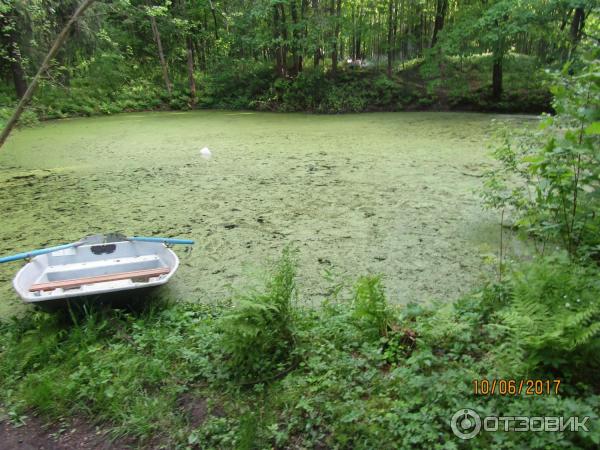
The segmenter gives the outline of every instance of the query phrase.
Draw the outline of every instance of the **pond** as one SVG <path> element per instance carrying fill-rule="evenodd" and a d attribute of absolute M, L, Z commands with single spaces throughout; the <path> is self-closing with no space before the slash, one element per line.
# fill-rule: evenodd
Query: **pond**
<path fill-rule="evenodd" d="M 289 243 L 298 249 L 299 302 L 316 305 L 331 292 L 334 282 L 350 282 L 363 273 L 382 273 L 390 301 L 398 303 L 457 298 L 494 269 L 484 261 L 497 252 L 499 232 L 498 215 L 483 210 L 477 192 L 482 183 L 481 174 L 492 166 L 488 143 L 495 126 L 493 120 L 520 121 L 524 118 L 463 113 L 380 113 L 345 115 L 317 115 L 214 111 L 135 113 L 104 117 L 60 120 L 16 132 L 0 152 L 0 255 L 73 241 L 85 235 L 119 230 L 129 235 L 176 236 L 195 239 L 197 243 L 190 253 L 178 247 L 182 267 L 163 292 L 172 298 L 210 303 L 257 285 L 265 268 Z M 21 262 L 0 265 L 0 317 L 23 309 L 10 283 Z M 201 158 L 200 149 L 206 146 L 214 152 L 211 160 Z M 513 239 L 515 251 L 521 246 Z"/>

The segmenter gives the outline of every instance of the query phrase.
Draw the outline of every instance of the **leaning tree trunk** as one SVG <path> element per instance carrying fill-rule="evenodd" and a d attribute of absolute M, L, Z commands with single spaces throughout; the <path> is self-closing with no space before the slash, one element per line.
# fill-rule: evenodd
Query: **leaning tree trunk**
<path fill-rule="evenodd" d="M 164 55 L 160 34 L 157 25 L 155 17 L 151 15 L 150 17 L 151 25 L 152 30 L 155 41 L 157 45 L 159 58 L 163 74 L 163 76 L 166 87 L 169 97 L 173 96 L 172 95 L 172 88 L 168 73 L 168 70 Z"/>
<path fill-rule="evenodd" d="M 11 117 L 0 134 L 0 146 L 1 148 L 17 122 L 25 107 L 31 99 L 34 91 L 43 73 L 47 71 L 50 63 L 67 38 L 69 31 L 74 22 L 90 7 L 95 0 L 84 0 L 76 10 L 71 18 L 62 30 L 57 37 L 48 53 L 44 59 L 36 74 L 20 101 Z"/>

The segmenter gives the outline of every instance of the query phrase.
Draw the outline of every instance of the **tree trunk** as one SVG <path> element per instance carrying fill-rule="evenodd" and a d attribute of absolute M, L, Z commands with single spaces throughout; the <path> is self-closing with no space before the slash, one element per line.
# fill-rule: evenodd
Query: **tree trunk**
<path fill-rule="evenodd" d="M 333 41 L 333 46 L 331 55 L 332 63 L 332 73 L 335 74 L 337 73 L 338 59 L 338 40 L 339 38 L 340 26 L 341 8 L 342 0 L 337 0 L 335 8 L 335 23 Z M 332 14 L 334 10 L 333 6 L 335 0 L 332 0 Z"/>
<path fill-rule="evenodd" d="M 419 32 L 419 50 L 418 55 L 420 58 L 423 54 L 424 45 L 425 25 L 425 19 L 424 8 L 422 8 L 420 13 Z"/>
<path fill-rule="evenodd" d="M 283 76 L 287 76 L 287 71 L 288 67 L 287 60 L 287 54 L 288 48 L 287 44 L 288 40 L 287 28 L 285 11 L 283 2 L 279 4 L 280 12 L 280 35 L 282 38 L 281 48 L 280 46 L 281 52 L 282 72 Z"/>
<path fill-rule="evenodd" d="M 358 30 L 356 40 L 356 54 L 355 58 L 358 59 L 363 60 L 364 56 L 362 50 L 362 35 L 363 13 L 363 8 L 361 4 L 358 15 Z"/>
<path fill-rule="evenodd" d="M 393 58 L 394 60 L 396 55 L 397 41 L 398 22 L 399 16 L 399 4 L 398 0 L 394 0 L 394 6 L 393 23 L 392 27 L 393 31 L 392 38 Z"/>
<path fill-rule="evenodd" d="M 1 41 L 7 50 L 7 58 L 4 59 L 10 64 L 10 69 L 12 76 L 16 93 L 18 98 L 22 98 L 27 89 L 27 85 L 23 68 L 22 67 L 22 62 L 17 36 L 15 32 L 15 25 L 12 18 L 9 15 L 5 14 L 0 16 L 0 29 L 12 30 L 5 33 L 0 34 Z"/>
<path fill-rule="evenodd" d="M 505 48 L 504 38 L 498 20 L 494 20 L 494 24 L 499 37 L 493 48 L 492 56 L 493 60 L 492 73 L 492 98 L 495 100 L 499 100 L 502 94 L 503 88 L 503 70 L 502 66 Z M 508 19 L 505 15 L 504 20 Z"/>
<path fill-rule="evenodd" d="M 162 44 L 159 31 L 157 25 L 156 20 L 154 16 L 150 16 L 151 26 L 155 41 L 157 45 L 159 58 L 163 74 L 165 85 L 168 92 L 169 97 L 173 96 L 172 95 L 172 88 L 168 73 L 168 70 L 164 55 Z"/>
<path fill-rule="evenodd" d="M 209 0 L 209 3 L 214 24 L 214 28 L 215 40 L 217 40 L 219 39 L 218 30 L 218 24 L 216 15 L 216 11 L 212 2 L 212 0 Z"/>
<path fill-rule="evenodd" d="M 571 55 L 581 38 L 581 34 L 584 28 L 585 14 L 583 7 L 575 8 L 573 18 L 571 24 L 570 30 L 571 46 Z"/>
<path fill-rule="evenodd" d="M 320 49 L 318 44 L 318 42 L 314 51 L 313 60 L 313 65 L 315 68 L 319 66 L 320 58 Z M 313 12 L 313 17 L 318 17 L 319 12 L 318 1 L 319 0 L 313 0 L 311 1 Z"/>
<path fill-rule="evenodd" d="M 8 55 L 10 59 L 11 70 L 13 78 L 16 93 L 18 98 L 22 98 L 27 90 L 27 84 L 22 66 L 21 54 L 13 33 L 11 33 L 11 40 L 8 46 Z"/>
<path fill-rule="evenodd" d="M 302 32 L 302 40 L 303 44 L 300 48 L 300 53 L 298 59 L 298 72 L 301 72 L 303 70 L 304 60 L 304 56 L 306 48 L 305 46 L 306 44 L 308 33 L 308 27 L 306 22 L 306 18 L 308 5 L 308 0 L 301 0 L 300 19 L 303 25 Z"/>
<path fill-rule="evenodd" d="M 194 74 L 194 53 L 192 37 L 188 35 L 187 40 L 187 63 L 189 84 L 190 94 L 190 103 L 192 108 L 196 105 L 196 86 Z"/>
<path fill-rule="evenodd" d="M 93 4 L 95 0 L 84 0 L 76 10 L 71 18 L 59 34 L 53 44 L 27 89 L 16 108 L 13 114 L 6 124 L 0 135 L 0 148 L 4 144 L 10 133 L 16 124 L 25 107 L 30 100 L 42 74 L 47 71 L 50 63 L 67 38 L 70 28 L 85 11 Z"/>
<path fill-rule="evenodd" d="M 445 19 L 446 13 L 448 6 L 448 0 L 437 0 L 436 5 L 436 11 L 431 46 L 433 48 L 437 42 L 439 32 L 443 30 Z"/>
<path fill-rule="evenodd" d="M 493 65 L 492 82 L 492 96 L 494 100 L 499 100 L 501 96 L 503 88 L 503 79 L 502 60 L 503 58 L 501 54 L 499 55 L 494 55 Z"/>
<path fill-rule="evenodd" d="M 284 76 L 283 62 L 281 45 L 280 26 L 279 22 L 280 22 L 279 8 L 276 3 L 273 7 L 273 27 L 274 45 L 274 49 L 276 60 L 276 71 L 278 76 Z"/>
<path fill-rule="evenodd" d="M 298 25 L 298 16 L 297 9 L 296 0 L 290 0 L 290 12 L 292 20 L 293 25 L 292 36 L 292 45 L 291 47 L 293 63 L 292 74 L 293 76 L 297 75 L 300 71 L 300 65 L 301 65 L 298 45 L 300 36 L 300 31 Z"/>
<path fill-rule="evenodd" d="M 387 75 L 390 79 L 392 76 L 393 54 L 393 48 L 392 44 L 393 38 L 393 0 L 388 0 L 388 23 L 387 46 Z"/>
<path fill-rule="evenodd" d="M 357 38 L 356 27 L 355 10 L 355 6 L 354 4 L 352 5 L 351 14 L 352 32 L 351 39 L 350 56 L 353 61 L 357 59 L 356 54 L 356 42 Z"/>

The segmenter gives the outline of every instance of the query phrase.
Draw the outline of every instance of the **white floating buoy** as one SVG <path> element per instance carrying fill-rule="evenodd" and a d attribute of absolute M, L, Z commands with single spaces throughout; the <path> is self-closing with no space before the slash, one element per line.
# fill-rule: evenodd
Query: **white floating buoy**
<path fill-rule="evenodd" d="M 209 148 L 205 147 L 201 149 L 200 152 L 201 157 L 208 160 L 209 159 L 212 157 L 212 153 Z"/>

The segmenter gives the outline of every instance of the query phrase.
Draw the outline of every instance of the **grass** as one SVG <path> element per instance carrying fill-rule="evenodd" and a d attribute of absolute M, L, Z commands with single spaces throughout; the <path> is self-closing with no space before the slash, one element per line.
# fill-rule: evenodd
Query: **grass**
<path fill-rule="evenodd" d="M 377 277 L 362 277 L 353 297 L 333 296 L 320 309 L 300 308 L 291 301 L 293 289 L 293 261 L 288 254 L 276 268 L 264 291 L 249 295 L 236 309 L 230 301 L 212 305 L 186 304 L 155 304 L 141 311 L 98 310 L 69 316 L 34 312 L 0 325 L 0 400 L 14 422 L 28 422 L 28 415 L 39 414 L 47 420 L 81 416 L 113 430 L 114 435 L 134 436 L 140 445 L 159 442 L 166 448 L 190 447 L 205 448 L 458 448 L 462 444 L 453 435 L 448 422 L 457 409 L 468 407 L 485 414 L 591 416 L 589 433 L 482 433 L 471 443 L 479 448 L 546 448 L 550 447 L 593 448 L 600 442 L 600 431 L 597 427 L 599 398 L 593 386 L 575 382 L 575 378 L 562 379 L 566 389 L 560 395 L 528 396 L 473 396 L 473 379 L 520 376 L 510 372 L 510 364 L 498 365 L 498 348 L 505 339 L 498 322 L 502 316 L 499 300 L 508 288 L 490 287 L 445 305 L 395 307 L 386 304 L 384 290 Z M 258 316 L 260 321 L 236 332 L 236 324 Z M 539 366 L 529 377 L 558 376 Z M 384 309 L 387 337 L 379 333 Z M 258 361 L 265 361 L 265 368 L 255 369 Z M 246 382 L 260 374 L 264 379 Z"/>

